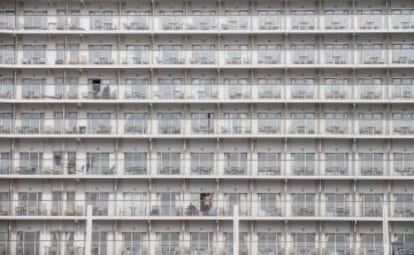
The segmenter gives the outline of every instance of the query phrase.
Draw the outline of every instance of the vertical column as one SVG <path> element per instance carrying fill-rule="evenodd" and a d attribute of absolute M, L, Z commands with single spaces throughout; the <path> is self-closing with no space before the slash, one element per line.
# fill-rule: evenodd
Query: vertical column
<path fill-rule="evenodd" d="M 92 205 L 88 205 L 87 208 L 87 212 L 86 227 L 85 246 L 85 255 L 91 255 L 92 237 Z"/>
<path fill-rule="evenodd" d="M 233 255 L 239 255 L 239 209 L 237 203 L 235 206 L 234 204 L 233 215 Z"/>

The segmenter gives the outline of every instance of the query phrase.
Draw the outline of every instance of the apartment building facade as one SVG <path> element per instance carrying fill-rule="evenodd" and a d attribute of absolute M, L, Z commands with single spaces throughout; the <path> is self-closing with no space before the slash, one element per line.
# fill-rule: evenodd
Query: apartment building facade
<path fill-rule="evenodd" d="M 388 255 L 394 247 L 402 254 L 414 254 L 414 2 L 409 0 L 311 1 L 287 0 L 221 0 L 215 1 L 177 0 L 81 0 L 17 1 L 5 0 L 0 2 L 0 254 L 20 255 L 154 255 L 199 254 L 282 255 L 335 254 Z M 239 216 L 238 251 L 234 251 L 234 214 Z M 93 221 L 91 245 L 87 241 L 87 219 Z M 87 216 L 87 206 L 92 206 L 92 216 Z"/>

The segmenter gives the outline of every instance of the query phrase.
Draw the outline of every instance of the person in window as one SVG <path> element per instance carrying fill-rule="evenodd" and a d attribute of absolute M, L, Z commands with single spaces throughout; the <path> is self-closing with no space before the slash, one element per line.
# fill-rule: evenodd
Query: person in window
<path fill-rule="evenodd" d="M 204 216 L 208 215 L 211 205 L 211 199 L 210 194 L 202 194 L 201 197 L 201 203 L 200 210 L 203 216 L 204 214 Z"/>

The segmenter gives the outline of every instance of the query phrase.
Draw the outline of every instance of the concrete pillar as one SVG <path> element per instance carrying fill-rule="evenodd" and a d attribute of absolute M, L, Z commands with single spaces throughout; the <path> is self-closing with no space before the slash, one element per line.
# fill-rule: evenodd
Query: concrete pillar
<path fill-rule="evenodd" d="M 233 255 L 238 255 L 239 253 L 239 210 L 238 205 L 234 205 L 233 214 Z"/>
<path fill-rule="evenodd" d="M 92 205 L 88 205 L 87 208 L 87 213 L 86 226 L 85 245 L 85 255 L 91 255 L 92 237 Z"/>

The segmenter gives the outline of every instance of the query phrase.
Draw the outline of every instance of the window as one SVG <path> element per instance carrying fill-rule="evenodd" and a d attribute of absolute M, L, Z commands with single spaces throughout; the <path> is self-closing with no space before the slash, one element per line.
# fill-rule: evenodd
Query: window
<path fill-rule="evenodd" d="M 383 201 L 383 194 L 378 193 L 378 194 L 372 193 L 374 194 L 361 194 L 361 198 L 362 202 L 361 207 L 361 212 L 362 216 L 367 217 L 381 217 L 382 215 Z"/>
<path fill-rule="evenodd" d="M 92 239 L 91 254 L 96 255 L 109 255 L 108 252 L 108 242 L 107 240 L 109 232 L 105 232 L 101 231 L 103 232 L 92 232 Z"/>
<path fill-rule="evenodd" d="M 292 211 L 294 216 L 314 216 L 315 214 L 315 194 L 313 193 L 293 193 L 292 196 Z"/>
<path fill-rule="evenodd" d="M 192 45 L 192 54 L 191 63 L 194 64 L 214 64 L 215 62 L 215 53 L 214 51 L 215 47 L 214 43 L 209 45 Z"/>
<path fill-rule="evenodd" d="M 293 30 L 311 30 L 315 29 L 315 19 L 316 19 L 314 10 L 292 10 L 291 13 L 292 24 L 291 25 Z"/>
<path fill-rule="evenodd" d="M 361 251 L 367 254 L 382 254 L 383 252 L 383 235 L 380 233 L 362 233 L 360 234 L 361 240 L 361 248 L 360 246 Z"/>
<path fill-rule="evenodd" d="M 224 114 L 224 122 L 221 131 L 223 133 L 241 134 L 246 133 L 250 133 L 251 130 L 250 125 L 250 118 L 248 118 L 248 113 L 244 113 L 228 112 Z"/>
<path fill-rule="evenodd" d="M 414 153 L 410 152 L 402 152 L 400 153 L 393 153 L 393 161 L 394 172 L 398 174 L 399 175 L 414 175 Z"/>
<path fill-rule="evenodd" d="M 163 10 L 159 12 L 162 17 L 162 29 L 169 30 L 178 30 L 183 29 L 183 17 L 182 19 L 183 11 L 181 10 L 173 10 L 169 11 Z"/>
<path fill-rule="evenodd" d="M 159 48 L 160 52 L 160 56 L 158 59 L 158 63 L 163 64 L 184 64 L 185 60 L 185 51 L 183 51 L 183 45 L 182 45 L 176 44 L 178 45 L 160 45 Z"/>
<path fill-rule="evenodd" d="M 158 80 L 160 87 L 160 99 L 183 99 L 184 97 L 184 83 L 182 78 L 161 78 Z"/>
<path fill-rule="evenodd" d="M 395 216 L 400 217 L 413 217 L 414 215 L 414 209 L 413 205 L 414 201 L 414 198 L 412 194 L 394 194 L 394 212 Z"/>
<path fill-rule="evenodd" d="M 367 135 L 382 134 L 383 130 L 383 114 L 381 113 L 360 113 L 359 116 L 359 133 Z"/>
<path fill-rule="evenodd" d="M 192 131 L 196 134 L 213 134 L 214 132 L 214 124 L 215 122 L 214 113 L 191 113 L 191 121 Z"/>
<path fill-rule="evenodd" d="M 325 44 L 324 49 L 325 63 L 330 64 L 349 64 L 350 62 L 349 44 L 344 43 L 342 44 L 337 43 L 333 44 Z"/>
<path fill-rule="evenodd" d="M 107 192 L 86 192 L 85 195 L 86 199 L 86 203 L 85 208 L 87 208 L 90 204 L 92 207 L 92 214 L 98 216 L 108 216 L 108 207 L 109 193 Z"/>
<path fill-rule="evenodd" d="M 257 154 L 258 174 L 261 175 L 275 175 L 280 174 L 281 170 L 281 153 L 259 153 Z"/>
<path fill-rule="evenodd" d="M 134 192 L 124 192 L 123 195 L 123 207 L 121 215 L 124 216 L 146 216 L 147 212 L 146 208 L 148 204 L 146 193 Z"/>
<path fill-rule="evenodd" d="M 9 152 L 0 152 L 0 174 L 8 174 L 10 172 L 11 156 Z"/>
<path fill-rule="evenodd" d="M 0 98 L 12 98 L 13 94 L 13 87 L 14 81 L 13 83 L 13 78 L 1 78 L 0 81 Z M 1 53 L 0 54 L 0 60 L 1 58 Z M 1 59 L 0 62 L 1 64 Z M 1 45 L 0 47 L 1 48 Z M 0 50 L 1 52 L 1 49 Z"/>
<path fill-rule="evenodd" d="M 283 15 L 281 10 L 259 10 L 257 11 L 258 25 L 260 30 L 278 30 L 282 28 L 283 23 L 284 19 L 282 18 L 282 14 Z"/>
<path fill-rule="evenodd" d="M 227 30 L 242 30 L 247 29 L 249 28 L 248 15 L 248 11 L 246 10 L 225 10 L 224 13 L 225 20 L 223 24 L 221 25 L 222 29 Z"/>
<path fill-rule="evenodd" d="M 261 44 L 257 45 L 258 51 L 258 64 L 280 64 L 281 62 L 281 52 L 282 46 L 280 45 L 275 45 L 271 44 L 265 45 L 259 45 Z"/>
<path fill-rule="evenodd" d="M 383 153 L 372 152 L 364 153 L 366 152 L 362 153 L 359 153 L 361 174 L 364 175 L 382 175 L 383 173 L 383 168 L 384 158 Z"/>
<path fill-rule="evenodd" d="M 215 78 L 207 78 L 201 77 L 199 78 L 192 78 L 191 83 L 190 90 L 191 88 L 191 97 L 194 99 L 199 99 L 203 100 L 210 99 L 217 99 L 218 95 L 216 90 L 214 86 L 215 82 Z"/>
<path fill-rule="evenodd" d="M 291 133 L 302 134 L 314 134 L 315 132 L 315 114 L 313 113 L 292 113 L 290 114 L 291 118 L 291 127 L 290 129 Z"/>
<path fill-rule="evenodd" d="M 149 28 L 150 15 L 150 11 L 144 11 L 128 10 L 126 13 L 126 20 L 127 18 L 126 29 L 129 30 L 148 30 Z"/>
<path fill-rule="evenodd" d="M 258 254 L 269 254 L 282 255 L 284 252 L 282 242 L 282 235 L 281 233 L 269 232 L 259 232 L 257 233 L 258 245 Z"/>
<path fill-rule="evenodd" d="M 42 168 L 43 162 L 43 153 L 41 152 L 20 152 L 19 174 L 40 174 L 43 167 Z"/>
<path fill-rule="evenodd" d="M 239 254 L 248 254 L 248 244 L 249 242 L 248 237 L 248 233 L 246 232 L 239 232 Z M 223 232 L 224 240 L 224 245 L 226 253 L 224 254 L 229 254 L 227 255 L 233 254 L 233 233 L 231 232 Z"/>
<path fill-rule="evenodd" d="M 16 214 L 20 216 L 33 216 L 42 215 L 43 212 L 41 206 L 42 194 L 40 193 L 30 192 L 19 192 L 18 195 L 18 206 L 16 209 Z"/>
<path fill-rule="evenodd" d="M 12 131 L 12 113 L 0 113 L 0 133 L 11 133 Z"/>
<path fill-rule="evenodd" d="M 348 10 L 340 10 L 336 9 L 334 10 L 325 10 L 324 13 L 324 19 L 325 29 L 332 30 L 338 30 L 349 29 L 350 27 L 350 18 L 348 15 Z"/>
<path fill-rule="evenodd" d="M 12 45 L 7 45 L 1 44 L 0 47 L 0 63 L 3 64 L 14 64 L 15 62 L 15 47 Z"/>
<path fill-rule="evenodd" d="M 362 64 L 384 64 L 385 62 L 385 52 L 384 47 L 382 44 L 378 43 L 362 43 L 364 44 L 359 44 L 358 47 L 360 51 L 360 58 L 359 63 Z"/>
<path fill-rule="evenodd" d="M 258 86 L 258 98 L 260 99 L 264 99 L 281 98 L 281 90 L 282 92 L 281 80 L 277 78 L 259 78 L 257 82 Z"/>
<path fill-rule="evenodd" d="M 134 175 L 137 174 L 147 174 L 147 153 L 129 152 L 125 152 L 124 155 L 124 168 L 125 174 L 130 174 Z"/>
<path fill-rule="evenodd" d="M 357 24 L 358 24 L 359 29 L 371 29 L 369 30 L 384 28 L 384 18 L 383 11 L 380 9 L 359 9 L 361 10 L 357 10 L 358 18 Z"/>
<path fill-rule="evenodd" d="M 224 45 L 225 53 L 226 54 L 225 61 L 226 64 L 233 64 L 231 65 L 237 64 L 235 65 L 244 64 L 249 64 L 250 62 L 250 51 L 248 48 L 248 44 L 231 44 L 233 45 L 226 44 L 228 45 Z"/>
<path fill-rule="evenodd" d="M 295 254 L 299 255 L 314 254 L 316 253 L 316 234 L 314 233 L 292 233 L 293 239 L 293 243 L 295 251 Z"/>
<path fill-rule="evenodd" d="M 90 25 L 90 29 L 93 30 L 111 30 L 115 28 L 112 20 L 114 15 L 114 12 L 110 10 L 106 10 L 102 11 L 95 10 L 93 11 L 89 11 Z"/>
<path fill-rule="evenodd" d="M 316 162 L 315 153 L 293 153 L 291 154 L 292 162 L 292 167 L 294 175 L 314 175 L 315 173 L 315 166 Z"/>
<path fill-rule="evenodd" d="M 350 80 L 349 78 L 337 77 L 326 77 L 328 78 L 324 78 L 324 83 L 323 85 L 325 93 L 325 97 L 329 99 L 346 99 L 350 97 L 351 93 L 350 86 L 348 86 Z"/>
<path fill-rule="evenodd" d="M 147 98 L 147 91 L 148 79 L 136 78 L 128 78 L 124 81 L 126 82 L 126 86 L 125 97 L 129 99 L 132 98 L 137 98 L 142 99 Z"/>
<path fill-rule="evenodd" d="M 122 232 L 122 254 L 147 254 L 147 251 L 144 243 L 146 238 L 146 233 L 142 232 Z"/>
<path fill-rule="evenodd" d="M 124 129 L 125 133 L 130 134 L 143 134 L 147 133 L 147 128 L 148 122 L 146 113 L 125 113 L 125 124 Z"/>
<path fill-rule="evenodd" d="M 16 252 L 17 254 L 32 255 L 40 255 L 40 241 L 39 243 L 40 232 L 38 231 L 18 231 L 17 234 L 17 243 Z"/>
<path fill-rule="evenodd" d="M 325 159 L 326 157 L 325 166 L 326 167 L 325 171 L 327 175 L 348 175 L 349 173 L 349 167 L 348 169 L 349 161 L 349 154 L 347 153 L 325 153 Z"/>
<path fill-rule="evenodd" d="M 225 215 L 228 216 L 233 216 L 234 212 L 234 205 L 238 205 L 239 211 L 239 215 L 242 216 L 247 216 L 248 214 L 248 203 L 247 199 L 248 195 L 247 193 L 224 193 L 224 205 Z"/>
<path fill-rule="evenodd" d="M 350 121 L 348 113 L 334 112 L 332 113 L 325 113 L 325 132 L 332 134 L 345 134 L 349 133 L 350 127 L 349 129 Z"/>
<path fill-rule="evenodd" d="M 110 153 L 103 152 L 95 153 L 87 152 L 89 153 L 86 153 L 87 158 L 86 171 L 87 174 L 99 174 L 97 175 L 106 174 L 113 174 L 113 172 L 112 172 L 114 169 L 110 167 Z"/>
<path fill-rule="evenodd" d="M 180 240 L 180 233 L 178 232 L 159 232 L 155 234 L 159 243 L 157 247 L 158 252 L 156 253 L 161 254 L 180 254 L 181 251 L 179 242 Z"/>
<path fill-rule="evenodd" d="M 352 251 L 350 251 L 349 242 L 349 234 L 341 233 L 327 233 L 326 236 L 327 241 L 326 246 L 326 250 L 333 251 L 338 254 L 348 254 Z"/>
<path fill-rule="evenodd" d="M 295 99 L 300 98 L 314 98 L 315 94 L 315 79 L 313 78 L 292 78 L 291 81 L 291 97 Z"/>
<path fill-rule="evenodd" d="M 161 193 L 157 193 L 157 202 L 159 203 L 159 207 L 152 210 L 151 215 L 170 216 L 178 216 L 182 214 L 182 210 L 180 198 L 180 194 L 175 192 L 165 192 Z"/>
<path fill-rule="evenodd" d="M 414 98 L 414 79 L 412 78 L 392 78 L 391 81 L 391 98 L 394 99 L 409 99 Z"/>
<path fill-rule="evenodd" d="M 112 45 L 90 45 L 88 46 L 89 58 L 89 64 L 113 64 L 112 55 Z"/>
<path fill-rule="evenodd" d="M 208 30 L 215 29 L 216 27 L 216 16 L 215 18 L 216 13 L 215 10 L 192 10 L 191 15 L 191 24 L 189 25 L 189 29 L 200 30 Z"/>
<path fill-rule="evenodd" d="M 159 133 L 162 134 L 177 134 L 181 133 L 181 113 L 159 113 Z"/>
<path fill-rule="evenodd" d="M 258 210 L 259 208 L 258 216 L 282 216 L 282 209 L 281 194 L 275 193 L 259 193 L 258 196 L 259 206 Z"/>
<path fill-rule="evenodd" d="M 25 10 L 24 13 L 24 29 L 47 29 L 47 11 L 45 10 Z"/>
<path fill-rule="evenodd" d="M 330 217 L 343 217 L 350 216 L 350 208 L 348 203 L 349 201 L 349 195 L 346 193 L 327 193 L 326 196 L 326 215 Z"/>
<path fill-rule="evenodd" d="M 95 79 L 88 79 L 88 91 L 82 95 L 84 98 L 95 99 L 113 99 L 117 96 L 116 95 L 114 91 L 114 88 L 111 87 L 111 84 L 113 84 L 113 81 L 109 79 L 102 79 L 99 78 Z"/>
<path fill-rule="evenodd" d="M 88 123 L 88 133 L 95 134 L 107 134 L 111 133 L 111 128 L 112 130 L 111 123 L 111 113 L 105 113 L 99 112 L 101 113 L 87 113 Z"/>
<path fill-rule="evenodd" d="M 47 45 L 29 45 L 25 44 L 24 46 L 23 44 L 23 64 L 46 64 L 46 57 Z"/>
<path fill-rule="evenodd" d="M 61 254 L 64 255 L 69 254 L 69 251 L 73 251 L 75 247 L 74 242 L 74 232 L 60 231 L 52 231 L 50 232 L 51 236 L 51 249 L 49 250 L 55 250 L 57 254 Z"/>
<path fill-rule="evenodd" d="M 149 62 L 149 54 L 148 56 L 149 50 L 149 45 L 126 45 L 127 64 L 148 64 Z"/>
<path fill-rule="evenodd" d="M 181 164 L 181 153 L 167 152 L 161 152 L 159 153 L 158 154 L 158 161 L 159 165 L 158 168 L 158 173 L 160 174 L 164 174 L 175 175 L 180 174 Z"/>
<path fill-rule="evenodd" d="M 293 64 L 315 64 L 316 62 L 316 49 L 315 44 L 293 44 L 291 45 L 292 53 Z"/>
<path fill-rule="evenodd" d="M 45 94 L 46 84 L 46 78 L 23 78 L 22 81 L 22 97 L 26 99 L 26 98 L 35 99 L 43 98 Z"/>
<path fill-rule="evenodd" d="M 215 251 L 214 236 L 213 232 L 190 232 L 190 250 L 200 254 L 210 254 L 214 252 Z"/>
<path fill-rule="evenodd" d="M 191 174 L 202 175 L 207 175 L 212 173 L 214 165 L 214 153 L 191 153 Z"/>
<path fill-rule="evenodd" d="M 248 78 L 224 78 L 224 84 L 228 94 L 226 98 L 233 99 L 238 99 L 249 98 L 251 93 L 251 89 L 250 91 L 251 86 L 248 81 Z"/>
<path fill-rule="evenodd" d="M 234 152 L 236 153 L 224 153 L 225 161 L 225 174 L 228 175 L 242 175 L 247 174 L 248 160 L 247 161 L 248 155 L 247 153 L 240 152 L 242 153 Z"/>

